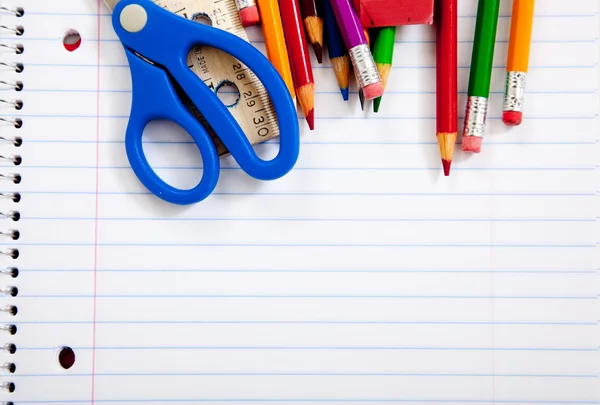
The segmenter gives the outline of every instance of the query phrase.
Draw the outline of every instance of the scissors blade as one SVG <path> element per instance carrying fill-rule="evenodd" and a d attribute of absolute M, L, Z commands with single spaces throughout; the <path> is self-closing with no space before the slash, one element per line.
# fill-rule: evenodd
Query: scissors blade
<path fill-rule="evenodd" d="M 114 8 L 119 1 L 120 0 L 104 0 L 105 3 L 111 11 L 111 13 L 114 9 Z"/>

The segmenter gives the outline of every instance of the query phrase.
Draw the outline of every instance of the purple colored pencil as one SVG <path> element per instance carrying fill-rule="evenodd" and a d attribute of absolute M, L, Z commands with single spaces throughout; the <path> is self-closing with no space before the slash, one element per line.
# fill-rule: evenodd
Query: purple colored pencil
<path fill-rule="evenodd" d="M 350 0 L 325 0 L 330 2 L 340 29 L 344 42 L 346 46 L 360 86 L 363 91 L 365 98 L 369 100 L 382 96 L 384 91 L 379 73 L 370 50 L 362 25 Z"/>

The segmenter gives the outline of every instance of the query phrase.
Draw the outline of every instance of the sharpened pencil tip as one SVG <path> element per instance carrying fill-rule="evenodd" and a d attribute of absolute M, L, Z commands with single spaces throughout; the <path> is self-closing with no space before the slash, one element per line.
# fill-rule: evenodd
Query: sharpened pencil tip
<path fill-rule="evenodd" d="M 374 100 L 374 112 L 377 113 L 379 112 L 381 102 L 382 98 L 383 97 L 379 97 Z"/>
<path fill-rule="evenodd" d="M 311 45 L 313 45 L 313 49 L 317 60 L 319 64 L 322 64 L 323 62 L 323 46 L 317 42 L 316 42 Z"/>
<path fill-rule="evenodd" d="M 314 109 L 311 109 L 308 113 L 306 117 L 306 120 L 308 124 L 311 131 L 314 130 Z"/>
<path fill-rule="evenodd" d="M 436 136 L 438 141 L 443 168 L 445 176 L 449 176 L 457 135 L 457 132 L 438 132 Z"/>
<path fill-rule="evenodd" d="M 344 102 L 349 100 L 349 89 L 347 88 L 344 88 L 340 89 Z"/>
<path fill-rule="evenodd" d="M 442 162 L 444 174 L 446 177 L 450 175 L 450 171 L 452 162 L 453 161 L 449 160 L 442 159 Z"/>
<path fill-rule="evenodd" d="M 359 97 L 360 104 L 361 106 L 361 110 L 364 111 L 365 101 L 365 99 L 364 94 L 362 89 L 360 89 L 358 93 Z"/>

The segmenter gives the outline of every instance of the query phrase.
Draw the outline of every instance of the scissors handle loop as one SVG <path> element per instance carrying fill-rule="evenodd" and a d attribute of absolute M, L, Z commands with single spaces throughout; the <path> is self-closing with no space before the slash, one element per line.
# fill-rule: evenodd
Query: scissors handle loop
<path fill-rule="evenodd" d="M 296 163 L 299 153 L 299 127 L 296 109 L 285 83 L 275 68 L 263 54 L 248 42 L 224 30 L 203 25 L 174 14 L 147 0 L 121 0 L 113 11 L 113 25 L 127 53 L 134 85 L 132 108 L 126 139 L 126 146 L 132 167 L 145 186 L 160 197 L 176 203 L 190 203 L 206 198 L 216 186 L 219 175 L 218 155 L 208 133 L 182 104 L 174 89 L 175 83 L 194 104 L 243 170 L 249 175 L 260 180 L 274 180 L 288 173 Z M 272 160 L 262 160 L 256 153 L 237 121 L 218 97 L 187 65 L 188 53 L 197 46 L 206 46 L 218 49 L 236 58 L 248 67 L 263 84 L 272 102 L 280 131 L 280 142 L 278 154 Z M 204 163 L 203 180 L 192 190 L 178 190 L 166 184 L 151 170 L 140 146 L 143 129 L 149 121 L 163 118 L 170 119 L 178 123 L 191 135 L 201 152 Z M 134 9 L 134 20 L 128 20 Z M 140 19 L 140 7 L 145 15 Z M 151 64 L 136 55 L 142 55 Z M 182 200 L 176 197 L 186 195 Z"/>
<path fill-rule="evenodd" d="M 137 72 L 132 78 L 133 84 L 132 106 L 125 141 L 126 152 L 132 169 L 141 182 L 150 192 L 171 203 L 183 205 L 201 201 L 208 197 L 216 187 L 220 165 L 216 148 L 205 129 L 192 115 L 188 114 L 171 85 L 169 78 L 163 70 L 144 61 L 126 49 L 126 53 L 130 66 Z M 142 143 L 142 135 L 145 128 L 151 121 L 160 119 L 169 120 L 178 124 L 189 133 L 199 150 L 202 158 L 203 166 L 203 177 L 196 186 L 188 190 L 178 189 L 168 184 L 157 175 L 146 158 Z"/>

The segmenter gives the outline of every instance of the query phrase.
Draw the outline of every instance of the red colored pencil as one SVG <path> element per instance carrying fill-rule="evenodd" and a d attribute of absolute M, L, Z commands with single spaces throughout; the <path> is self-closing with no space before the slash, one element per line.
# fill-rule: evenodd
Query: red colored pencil
<path fill-rule="evenodd" d="M 436 17 L 436 97 L 436 111 L 437 137 L 445 176 L 449 176 L 457 135 L 458 118 L 457 111 L 457 28 L 457 0 L 437 0 L 437 9 L 435 13 Z"/>
<path fill-rule="evenodd" d="M 314 81 L 312 68 L 310 60 L 307 41 L 301 15 L 299 1 L 297 0 L 279 0 L 279 2 L 286 42 L 289 54 L 292 76 L 297 97 L 310 129 L 314 130 Z"/>

